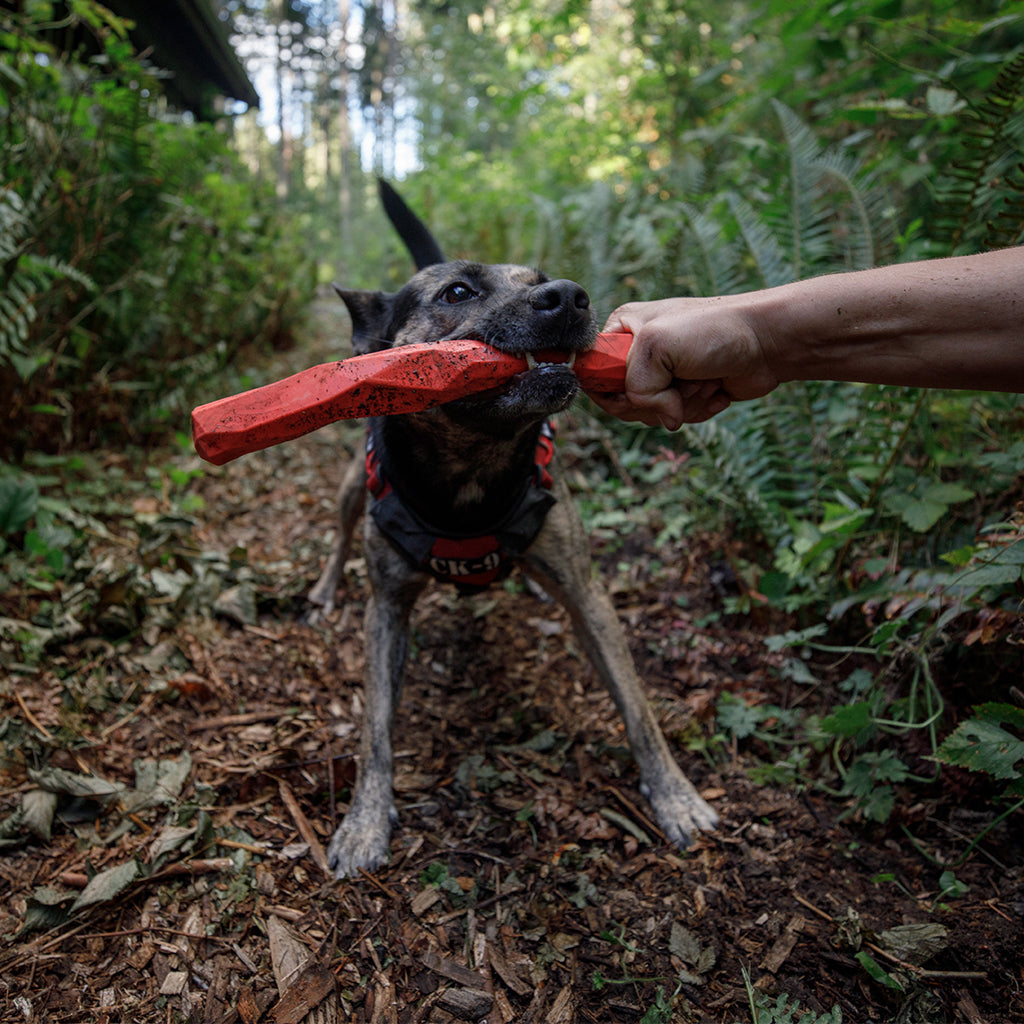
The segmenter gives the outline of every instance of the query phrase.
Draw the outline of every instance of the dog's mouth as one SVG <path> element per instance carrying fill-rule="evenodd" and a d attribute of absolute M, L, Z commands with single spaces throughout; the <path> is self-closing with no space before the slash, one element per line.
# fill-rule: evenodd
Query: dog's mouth
<path fill-rule="evenodd" d="M 578 353 L 574 351 L 568 354 L 567 358 L 558 358 L 559 353 L 542 352 L 536 353 L 526 351 L 524 355 L 529 371 L 540 367 L 559 366 L 572 370 Z M 556 358 L 549 358 L 554 355 Z"/>
<path fill-rule="evenodd" d="M 525 368 L 497 387 L 483 390 L 444 405 L 449 414 L 474 424 L 484 421 L 492 421 L 502 423 L 525 421 L 542 418 L 563 410 L 571 404 L 579 390 L 579 382 L 573 369 L 577 353 L 558 350 L 535 350 L 515 353 L 525 361 Z"/>

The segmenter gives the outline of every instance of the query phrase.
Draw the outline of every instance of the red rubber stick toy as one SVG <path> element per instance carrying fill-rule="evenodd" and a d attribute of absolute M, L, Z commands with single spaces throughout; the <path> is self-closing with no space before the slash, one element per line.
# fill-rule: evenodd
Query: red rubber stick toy
<path fill-rule="evenodd" d="M 498 387 L 528 368 L 525 357 L 508 355 L 475 340 L 454 340 L 428 344 L 403 346 L 311 367 L 280 381 L 197 407 L 192 414 L 193 439 L 199 456 L 216 465 L 301 436 L 336 420 L 403 413 L 426 409 L 466 395 Z M 624 386 L 626 356 L 633 338 L 630 334 L 598 334 L 594 347 L 577 356 L 572 368 L 584 390 L 596 392 L 619 392 Z M 567 353 L 533 353 L 538 362 L 567 362 Z"/>

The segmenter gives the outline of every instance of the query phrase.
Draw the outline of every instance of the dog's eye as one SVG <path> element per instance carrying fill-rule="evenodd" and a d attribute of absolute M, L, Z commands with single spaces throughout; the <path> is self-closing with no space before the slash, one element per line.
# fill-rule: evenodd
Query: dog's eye
<path fill-rule="evenodd" d="M 441 293 L 439 297 L 443 301 L 450 304 L 462 303 L 476 297 L 477 293 L 467 284 L 463 282 L 456 282 L 447 286 Z"/>

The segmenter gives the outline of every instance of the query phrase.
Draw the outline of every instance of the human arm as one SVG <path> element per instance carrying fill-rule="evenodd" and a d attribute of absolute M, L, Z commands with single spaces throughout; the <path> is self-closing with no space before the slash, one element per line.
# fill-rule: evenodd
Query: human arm
<path fill-rule="evenodd" d="M 1024 246 L 977 255 L 925 261 L 825 276 L 743 294 L 710 298 L 675 298 L 622 305 L 608 320 L 605 331 L 633 333 L 623 396 L 598 396 L 599 405 L 620 418 L 676 429 L 684 422 L 700 422 L 724 410 L 732 401 L 761 397 L 786 380 L 836 380 L 929 387 L 1024 392 Z"/>

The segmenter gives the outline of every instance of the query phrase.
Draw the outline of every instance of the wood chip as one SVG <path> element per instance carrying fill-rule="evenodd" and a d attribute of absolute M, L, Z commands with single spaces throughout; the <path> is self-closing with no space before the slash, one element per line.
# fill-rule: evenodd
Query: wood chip
<path fill-rule="evenodd" d="M 493 1005 L 493 998 L 490 994 L 475 989 L 458 987 L 446 990 L 441 995 L 438 1001 L 441 1006 L 460 1019 L 474 1021 L 479 1020 L 489 1013 Z"/>
<path fill-rule="evenodd" d="M 334 876 L 328 864 L 326 853 L 316 833 L 303 813 L 290 789 L 284 782 L 279 782 L 279 789 L 280 794 L 291 815 L 302 838 L 309 846 L 311 855 L 314 861 L 327 877 L 333 881 Z"/>
<path fill-rule="evenodd" d="M 369 1024 L 397 1024 L 397 1009 L 395 999 L 395 987 L 382 973 L 378 972 L 377 979 L 379 983 L 372 991 L 373 1009 Z"/>
<path fill-rule="evenodd" d="M 497 989 L 494 995 L 494 1011 L 496 1012 L 498 1021 L 502 1024 L 510 1024 L 517 1019 L 517 1014 L 511 1005 L 503 990 Z"/>
<path fill-rule="evenodd" d="M 159 994 L 172 996 L 179 995 L 185 990 L 188 980 L 188 976 L 187 972 L 181 971 L 169 971 L 165 977 L 160 987 Z"/>
<path fill-rule="evenodd" d="M 256 1024 L 262 1014 L 262 1010 L 255 999 L 252 989 L 248 987 L 241 988 L 237 1002 L 237 1009 L 240 1016 L 245 1024 Z"/>
<path fill-rule="evenodd" d="M 418 917 L 422 915 L 439 901 L 443 898 L 438 888 L 433 887 L 429 887 L 420 891 L 411 901 L 410 908 L 413 914 Z"/>
<path fill-rule="evenodd" d="M 488 980 L 480 974 L 451 960 L 444 958 L 433 952 L 427 952 L 420 957 L 420 961 L 430 970 L 462 986 L 479 990 L 485 990 Z"/>
<path fill-rule="evenodd" d="M 304 1021 L 314 1024 L 322 1020 L 333 1022 L 337 1020 L 337 1008 L 335 976 L 324 964 L 310 963 L 304 967 L 272 1010 L 272 1019 L 278 1024 L 300 1024 Z"/>
<path fill-rule="evenodd" d="M 571 986 L 566 986 L 556 998 L 546 1017 L 546 1024 L 572 1024 L 574 1017 L 574 1000 Z"/>
<path fill-rule="evenodd" d="M 501 952 L 497 949 L 495 944 L 491 943 L 487 949 L 487 958 L 492 968 L 506 986 L 520 996 L 525 996 L 533 992 L 533 987 L 521 979 L 509 965 Z"/>
<path fill-rule="evenodd" d="M 272 966 L 279 996 L 283 998 L 295 978 L 311 958 L 309 949 L 286 923 L 274 915 L 266 919 L 266 925 L 270 948 Z"/>
<path fill-rule="evenodd" d="M 984 1019 L 972 997 L 969 992 L 963 991 L 958 998 L 957 1007 L 963 1015 L 967 1024 L 985 1024 Z"/>
<path fill-rule="evenodd" d="M 777 973 L 779 969 L 789 956 L 796 944 L 800 933 L 806 924 L 806 920 L 800 915 L 794 915 L 759 966 L 773 974 Z"/>

